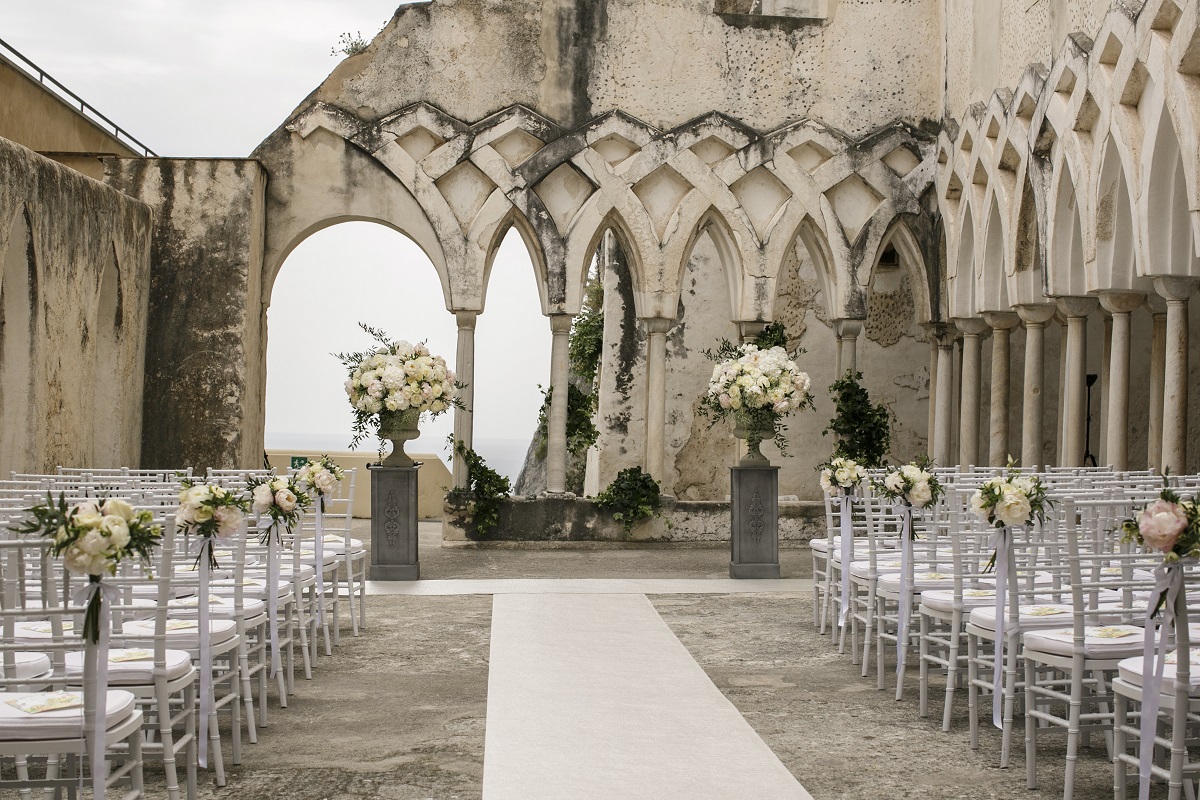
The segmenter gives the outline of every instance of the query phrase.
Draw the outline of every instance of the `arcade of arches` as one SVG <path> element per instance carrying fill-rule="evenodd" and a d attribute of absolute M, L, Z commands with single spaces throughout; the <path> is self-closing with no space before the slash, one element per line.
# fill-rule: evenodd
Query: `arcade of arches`
<path fill-rule="evenodd" d="M 314 231 L 345 220 L 373 220 L 400 230 L 421 246 L 438 271 L 446 308 L 458 321 L 458 372 L 471 384 L 476 319 L 485 312 L 490 264 L 505 233 L 515 228 L 530 252 L 554 345 L 547 371 L 555 400 L 549 419 L 547 489 L 565 489 L 567 338 L 594 258 L 605 268 L 605 348 L 600 374 L 599 445 L 588 459 L 588 486 L 604 486 L 623 466 L 642 465 L 679 498 L 722 499 L 734 445 L 730 432 L 697 419 L 696 402 L 710 371 L 700 352 L 720 338 L 750 337 L 772 320 L 785 321 L 819 390 L 851 367 L 896 414 L 894 456 L 907 459 L 926 451 L 939 463 L 1082 464 L 1085 460 L 1177 471 L 1200 469 L 1199 322 L 1188 315 L 1189 300 L 1200 287 L 1200 12 L 1195 1 L 1151 0 L 1102 8 L 1085 0 L 1020 3 L 831 3 L 820 20 L 716 14 L 704 0 L 661 0 L 638 4 L 565 0 L 461 1 L 403 5 L 364 53 L 346 59 L 248 159 L 108 158 L 106 182 L 154 213 L 154 231 L 140 288 L 119 274 L 126 304 L 146 303 L 145 389 L 122 431 L 141 440 L 142 466 L 254 466 L 262 456 L 266 312 L 276 274 L 289 252 Z M 37 237 L 72 235 L 45 214 L 43 192 L 67 191 L 48 181 L 14 187 L 8 170 L 0 200 L 5 310 L 22 272 L 22 213 Z M 780 490 L 807 498 L 817 490 L 811 469 L 832 447 L 821 435 L 830 405 L 821 397 L 819 411 L 793 419 Z M 92 451 L 29 444 L 17 469 L 96 459 Z M 51 248 L 32 248 L 33 275 L 55 270 Z M 92 260 L 95 287 L 112 259 L 112 243 Z M 473 426 L 469 408 L 454 422 L 456 436 L 470 443 Z M 5 329 L 4 386 L 12 368 Z M 923 30 L 928 36 L 894 37 L 899 29 Z M 90 330 L 114 336 L 111 320 Z"/>

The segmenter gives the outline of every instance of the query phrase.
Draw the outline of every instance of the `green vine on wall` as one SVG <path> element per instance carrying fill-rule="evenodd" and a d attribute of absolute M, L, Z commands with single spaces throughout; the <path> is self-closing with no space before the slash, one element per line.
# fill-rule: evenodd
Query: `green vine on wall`
<path fill-rule="evenodd" d="M 628 534 L 637 522 L 652 517 L 660 506 L 661 489 L 657 481 L 639 467 L 631 467 L 621 471 L 610 485 L 597 496 L 595 501 L 598 506 L 611 512 L 614 520 L 622 523 L 625 533 Z"/>
<path fill-rule="evenodd" d="M 833 456 L 852 459 L 862 466 L 872 468 L 882 466 L 891 442 L 891 412 L 883 403 L 871 404 L 867 390 L 861 384 L 862 372 L 848 371 L 829 387 L 835 403 L 835 415 L 822 434 L 834 433 L 838 437 Z"/>
<path fill-rule="evenodd" d="M 468 478 L 466 488 L 456 488 L 447 493 L 447 499 L 453 503 L 467 505 L 471 510 L 472 530 L 475 535 L 485 538 L 498 525 L 501 506 L 508 500 L 511 488 L 508 479 L 491 468 L 477 452 L 450 436 L 454 452 L 466 463 Z"/>

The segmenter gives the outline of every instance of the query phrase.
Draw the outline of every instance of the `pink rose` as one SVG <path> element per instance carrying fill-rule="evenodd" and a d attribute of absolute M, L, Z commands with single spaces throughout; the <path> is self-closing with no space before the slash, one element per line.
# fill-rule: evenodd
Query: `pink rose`
<path fill-rule="evenodd" d="M 1146 545 L 1167 554 L 1172 550 L 1180 535 L 1185 530 L 1188 521 L 1184 509 L 1178 504 L 1160 499 L 1152 503 L 1139 514 L 1138 519 L 1139 530 Z"/>
<path fill-rule="evenodd" d="M 731 405 L 731 398 L 729 394 L 723 392 L 718 398 L 719 403 L 723 409 L 728 409 Z"/>

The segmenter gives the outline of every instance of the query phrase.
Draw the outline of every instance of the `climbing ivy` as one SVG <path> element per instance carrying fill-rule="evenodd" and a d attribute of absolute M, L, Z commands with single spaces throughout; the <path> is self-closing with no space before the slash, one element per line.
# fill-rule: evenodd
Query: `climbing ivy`
<path fill-rule="evenodd" d="M 449 438 L 455 452 L 467 466 L 468 484 L 465 489 L 455 488 L 446 494 L 449 501 L 473 505 L 472 530 L 476 536 L 485 537 L 498 525 L 501 506 L 507 501 L 511 487 L 507 478 L 488 466 L 481 455 L 452 436 Z"/>
<path fill-rule="evenodd" d="M 871 468 L 882 466 L 890 445 L 891 412 L 883 403 L 871 404 L 867 390 L 861 386 L 862 372 L 848 371 L 829 387 L 835 403 L 835 414 L 822 434 L 834 433 L 838 438 L 833 455 L 854 460 L 864 467 Z"/>
<path fill-rule="evenodd" d="M 597 441 L 599 433 L 593 422 L 593 416 L 597 407 L 596 395 L 585 392 L 572 381 L 568 385 L 567 421 L 566 428 L 568 452 L 575 456 L 580 456 Z M 552 392 L 551 387 L 542 389 L 544 399 L 539 414 L 537 431 L 535 435 L 538 443 L 536 453 L 539 459 L 545 459 L 548 437 L 548 418 L 550 411 Z"/>
<path fill-rule="evenodd" d="M 570 369 L 573 376 L 589 384 L 594 382 L 598 369 L 602 352 L 604 322 L 603 303 L 603 286 L 598 274 L 593 270 L 585 290 L 585 298 L 581 312 L 573 321 L 568 345 Z"/>
<path fill-rule="evenodd" d="M 637 522 L 649 518 L 655 514 L 660 505 L 661 490 L 657 481 L 639 467 L 631 467 L 621 471 L 610 485 L 596 497 L 596 505 L 610 511 L 614 520 L 622 523 L 625 533 L 628 534 Z"/>

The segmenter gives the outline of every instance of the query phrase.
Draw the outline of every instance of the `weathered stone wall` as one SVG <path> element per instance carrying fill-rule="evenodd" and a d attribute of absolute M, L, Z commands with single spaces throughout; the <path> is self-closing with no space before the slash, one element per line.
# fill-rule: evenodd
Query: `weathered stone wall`
<path fill-rule="evenodd" d="M 606 111 L 618 109 L 661 128 L 671 128 L 715 108 L 763 131 L 802 116 L 814 115 L 857 136 L 894 119 L 937 119 L 941 100 L 940 4 L 932 1 L 842 0 L 822 24 L 774 16 L 739 25 L 713 12 L 713 0 L 436 0 L 432 3 L 402 6 L 364 54 L 346 59 L 300 108 L 321 100 L 369 120 L 416 102 L 427 102 L 458 118 L 474 121 L 514 104 L 527 105 L 567 128 L 576 126 Z"/>
<path fill-rule="evenodd" d="M 57 466 L 138 466 L 142 425 L 142 394 L 152 219 L 149 207 L 6 139 L 0 139 L 0 253 L 3 269 L 0 279 L 0 432 L 0 474 L 48 471 Z"/>
<path fill-rule="evenodd" d="M 250 160 L 140 160 L 114 159 L 109 162 L 107 179 L 112 185 L 154 207 L 156 219 L 152 252 L 145 373 L 146 380 L 142 463 L 147 468 L 248 468 L 262 465 L 264 432 L 266 323 L 261 293 L 265 174 L 257 162 Z"/>

